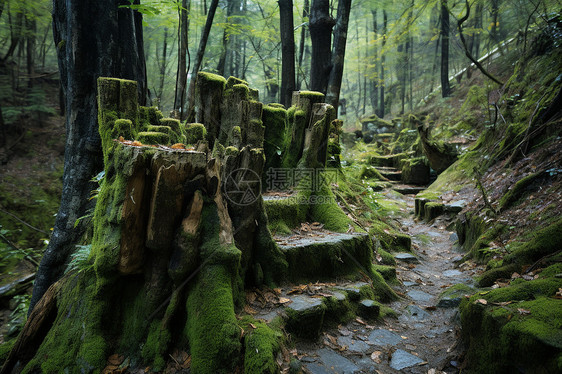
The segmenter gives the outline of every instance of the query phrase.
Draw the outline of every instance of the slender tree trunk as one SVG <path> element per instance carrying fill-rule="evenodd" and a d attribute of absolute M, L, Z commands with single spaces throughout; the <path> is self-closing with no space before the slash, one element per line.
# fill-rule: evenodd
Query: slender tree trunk
<path fill-rule="evenodd" d="M 397 48 L 398 64 L 397 75 L 399 87 L 398 86 L 400 102 L 401 106 L 400 107 L 400 114 L 404 114 L 405 102 L 405 92 L 406 88 L 405 86 L 406 82 L 407 60 L 407 43 L 400 43 Z"/>
<path fill-rule="evenodd" d="M 78 224 L 75 228 L 75 222 L 94 206 L 89 195 L 95 187 L 90 179 L 103 169 L 102 160 L 101 140 L 98 130 L 96 99 L 96 90 L 97 78 L 101 76 L 111 76 L 138 81 L 138 95 L 142 102 L 146 97 L 146 74 L 142 44 L 142 15 L 128 8 L 119 8 L 119 5 L 128 5 L 129 1 L 117 2 L 110 0 L 101 0 L 94 2 L 86 2 L 82 0 L 53 0 L 53 35 L 58 54 L 59 67 L 65 102 L 66 114 L 66 143 L 62 198 L 50 241 L 37 272 L 29 312 L 52 284 L 61 277 L 71 254 L 86 228 L 84 224 Z"/>
<path fill-rule="evenodd" d="M 5 55 L 2 59 L 2 61 L 5 61 L 13 55 L 15 51 L 18 46 L 22 36 L 23 18 L 23 13 L 21 12 L 16 15 L 15 23 L 10 23 L 10 45 Z M 11 21 L 11 16 L 10 19 Z"/>
<path fill-rule="evenodd" d="M 188 42 L 189 22 L 190 0 L 182 0 L 181 7 L 179 11 L 179 16 L 180 22 L 178 40 L 178 61 L 176 89 L 174 100 L 174 109 L 179 111 L 181 118 L 185 117 L 183 111 L 185 100 L 185 92 L 187 84 L 187 75 L 188 71 L 187 62 Z"/>
<path fill-rule="evenodd" d="M 375 75 L 372 82 L 371 87 L 371 103 L 374 114 L 378 112 L 378 105 L 379 97 L 378 99 L 379 88 L 378 79 L 379 81 L 378 72 L 378 65 L 379 67 L 378 58 L 378 50 L 377 45 L 378 33 L 377 14 L 377 10 L 372 10 L 371 12 L 373 19 L 373 29 L 375 42 L 374 45 L 373 56 Z"/>
<path fill-rule="evenodd" d="M 411 32 L 411 24 L 413 21 L 413 11 L 415 4 L 414 0 L 412 0 L 410 7 L 409 19 L 408 28 L 408 43 L 407 48 L 409 52 L 407 57 L 408 69 L 407 68 L 409 91 L 409 111 L 412 112 L 413 110 L 413 72 L 414 42 L 414 38 Z"/>
<path fill-rule="evenodd" d="M 293 11 L 293 4 L 292 0 L 279 0 L 281 41 L 282 45 L 282 63 L 281 86 L 281 94 L 280 101 L 282 105 L 289 106 L 291 103 L 292 94 L 295 89 L 295 49 L 294 34 Z"/>
<path fill-rule="evenodd" d="M 335 108 L 337 113 L 338 106 L 344 67 L 344 63 L 346 47 L 348 27 L 352 0 L 339 0 L 338 2 L 337 21 L 334 34 L 334 43 L 331 55 L 331 69 L 328 84 L 326 103 L 330 104 Z"/>
<path fill-rule="evenodd" d="M 35 71 L 35 49 L 36 41 L 37 25 L 33 14 L 28 14 L 25 16 L 26 40 L 26 63 L 28 78 L 28 87 L 31 88 L 33 87 L 33 83 Z"/>
<path fill-rule="evenodd" d="M 301 35 L 299 47 L 298 63 L 298 67 L 296 87 L 297 91 L 301 89 L 301 75 L 305 76 L 303 60 L 304 60 L 305 50 L 306 41 L 307 27 L 303 25 L 301 29 Z M 310 5 L 309 0 L 304 0 L 303 12 L 302 15 L 303 19 L 309 18 L 309 13 Z"/>
<path fill-rule="evenodd" d="M 212 0 L 207 13 L 207 19 L 202 33 L 194 66 L 193 67 L 188 92 L 188 98 L 187 111 L 186 111 L 188 122 L 194 117 L 195 89 L 195 85 L 197 78 L 197 74 L 200 69 L 204 55 L 207 43 L 219 0 Z"/>
<path fill-rule="evenodd" d="M 386 53 L 384 49 L 386 44 L 387 37 L 387 33 L 388 19 L 386 10 L 383 10 L 383 35 L 381 53 L 380 79 L 380 104 L 378 114 L 379 118 L 383 118 L 385 114 L 385 62 L 386 58 L 385 53 Z"/>
<path fill-rule="evenodd" d="M 313 0 L 311 6 L 309 26 L 312 46 L 311 67 L 310 75 L 311 77 L 310 88 L 314 91 L 318 91 L 326 94 L 328 85 L 328 81 L 331 68 L 331 41 L 332 29 L 336 23 L 329 13 L 330 4 L 329 0 Z"/>
<path fill-rule="evenodd" d="M 157 97 L 161 100 L 163 95 L 165 81 L 167 64 L 167 47 L 168 31 L 166 27 L 164 30 L 164 37 L 162 51 L 162 57 L 160 62 L 160 66 L 159 86 L 157 94 L 156 92 Z"/>
<path fill-rule="evenodd" d="M 449 14 L 447 6 L 447 0 L 441 0 L 441 75 L 442 97 L 450 97 L 451 91 L 449 81 Z"/>

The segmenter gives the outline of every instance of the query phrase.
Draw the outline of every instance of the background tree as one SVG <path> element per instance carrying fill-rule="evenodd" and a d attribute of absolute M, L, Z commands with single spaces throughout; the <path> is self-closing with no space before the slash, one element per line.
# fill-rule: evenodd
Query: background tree
<path fill-rule="evenodd" d="M 62 85 L 65 99 L 66 117 L 66 137 L 65 166 L 61 204 L 56 219 L 53 233 L 36 275 L 36 279 L 30 307 L 30 311 L 53 282 L 60 278 L 71 254 L 87 227 L 83 222 L 76 223 L 79 218 L 85 216 L 93 204 L 89 201 L 90 193 L 95 187 L 91 179 L 102 170 L 101 142 L 98 130 L 96 99 L 96 79 L 101 76 L 110 76 L 130 79 L 138 81 L 139 100 L 144 103 L 146 96 L 146 73 L 143 48 L 142 15 L 129 7 L 122 7 L 130 4 L 126 1 L 116 2 L 107 0 L 88 3 L 78 0 L 55 0 L 53 4 L 54 39 L 57 46 L 58 58 Z"/>
<path fill-rule="evenodd" d="M 293 10 L 293 4 L 292 0 L 279 0 L 280 20 L 280 24 L 282 48 L 282 70 L 280 103 L 284 105 L 289 106 L 291 102 L 292 94 L 295 89 L 295 50 L 294 33 Z"/>
<path fill-rule="evenodd" d="M 440 71 L 441 79 L 441 89 L 443 97 L 447 97 L 451 95 L 451 90 L 449 80 L 449 32 L 450 34 L 449 25 L 449 11 L 447 5 L 447 0 L 441 0 L 441 67 Z"/>

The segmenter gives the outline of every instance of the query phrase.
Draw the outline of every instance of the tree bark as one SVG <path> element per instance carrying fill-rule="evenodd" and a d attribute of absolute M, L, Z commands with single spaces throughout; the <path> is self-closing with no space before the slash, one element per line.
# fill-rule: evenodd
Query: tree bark
<path fill-rule="evenodd" d="M 189 26 L 190 0 L 182 0 L 180 12 L 180 22 L 178 44 L 178 64 L 177 75 L 176 90 L 174 100 L 174 109 L 179 111 L 181 117 L 184 117 L 183 109 L 185 103 L 187 80 L 187 75 L 189 67 L 187 66 L 188 44 Z"/>
<path fill-rule="evenodd" d="M 201 66 L 205 51 L 210 32 L 218 4 L 218 0 L 212 0 L 207 13 L 207 19 L 202 33 L 194 66 L 193 67 L 188 92 L 188 103 L 186 107 L 186 116 L 189 123 L 189 119 L 193 118 L 194 114 L 195 94 L 195 86 L 197 79 L 196 78 Z"/>
<path fill-rule="evenodd" d="M 281 92 L 280 103 L 286 106 L 290 105 L 292 94 L 295 89 L 295 48 L 294 33 L 293 10 L 293 0 L 279 0 L 281 41 L 282 45 L 282 65 L 281 88 Z"/>
<path fill-rule="evenodd" d="M 387 31 L 388 19 L 386 10 L 383 10 L 383 35 L 381 53 L 380 76 L 380 104 L 379 109 L 377 115 L 381 118 L 383 118 L 385 114 L 385 62 L 386 58 L 384 49 L 386 44 L 387 36 Z"/>
<path fill-rule="evenodd" d="M 378 71 L 377 71 L 379 66 L 378 59 L 378 50 L 377 45 L 378 33 L 377 14 L 377 10 L 372 10 L 371 12 L 373 19 L 373 29 L 375 42 L 374 45 L 373 57 L 375 74 L 376 75 L 373 79 L 371 85 L 371 102 L 372 108 L 374 113 L 377 113 L 378 109 L 379 96 Z"/>
<path fill-rule="evenodd" d="M 447 0 L 441 0 L 441 77 L 442 97 L 448 97 L 451 95 L 451 91 L 449 81 L 449 14 L 447 4 Z"/>
<path fill-rule="evenodd" d="M 301 29 L 301 34 L 299 47 L 298 64 L 298 69 L 296 87 L 297 90 L 300 90 L 301 86 L 301 78 L 300 80 L 301 73 L 304 77 L 306 75 L 303 69 L 303 65 L 304 67 L 303 61 L 305 53 L 306 37 L 306 32 L 307 28 L 304 24 Z M 309 16 L 310 5 L 309 0 L 304 0 L 303 11 L 302 15 L 303 19 L 308 18 Z"/>
<path fill-rule="evenodd" d="M 328 80 L 331 68 L 331 39 L 332 29 L 336 23 L 329 13 L 330 0 L 313 0 L 311 6 L 309 26 L 312 46 L 311 67 L 311 81 L 310 85 L 311 90 L 321 92 L 325 94 L 327 93 Z"/>
<path fill-rule="evenodd" d="M 331 55 L 331 68 L 328 83 L 326 102 L 334 107 L 336 112 L 338 108 L 340 92 L 343 74 L 347 35 L 352 0 L 339 0 L 338 3 L 337 22 L 335 27 L 334 38 L 334 43 Z"/>
<path fill-rule="evenodd" d="M 53 30 L 54 40 L 57 47 L 59 67 L 66 111 L 66 136 L 65 165 L 61 203 L 56 219 L 52 236 L 38 269 L 29 311 L 31 312 L 49 286 L 61 277 L 69 257 L 86 228 L 82 223 L 74 227 L 76 220 L 85 215 L 93 206 L 89 199 L 90 193 L 95 187 L 90 179 L 103 169 L 102 160 L 101 141 L 98 129 L 96 101 L 96 81 L 99 76 L 110 76 L 138 80 L 138 99 L 143 105 L 146 97 L 146 73 L 142 43 L 142 14 L 127 8 L 118 8 L 129 3 L 105 0 L 91 3 L 80 0 L 55 0 L 53 4 Z"/>
<path fill-rule="evenodd" d="M 164 31 L 164 37 L 162 51 L 162 59 L 159 64 L 160 70 L 159 83 L 158 92 L 156 92 L 157 97 L 161 100 L 163 93 L 166 74 L 167 62 L 167 28 L 165 28 Z"/>

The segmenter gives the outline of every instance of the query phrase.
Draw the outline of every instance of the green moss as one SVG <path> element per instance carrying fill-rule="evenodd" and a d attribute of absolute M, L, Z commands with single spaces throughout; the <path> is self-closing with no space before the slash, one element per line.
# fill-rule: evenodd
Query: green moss
<path fill-rule="evenodd" d="M 310 196 L 310 211 L 309 213 L 313 221 L 316 221 L 324 224 L 325 229 L 338 232 L 347 232 L 351 226 L 353 228 L 352 222 L 338 205 L 329 186 L 325 182 L 321 184 L 319 191 Z"/>
<path fill-rule="evenodd" d="M 465 100 L 461 107 L 460 112 L 468 112 L 469 110 L 473 110 L 479 108 L 486 107 L 488 103 L 487 93 L 485 88 L 478 85 L 472 85 L 469 90 Z"/>
<path fill-rule="evenodd" d="M 225 86 L 227 82 L 225 78 L 219 75 L 207 72 L 200 72 L 197 74 L 198 80 L 198 85 L 211 85 L 224 89 Z"/>
<path fill-rule="evenodd" d="M 436 202 L 429 202 L 425 204 L 424 209 L 424 220 L 428 222 L 432 221 L 434 219 L 444 213 L 444 206 L 442 203 Z"/>
<path fill-rule="evenodd" d="M 269 326 L 265 323 L 254 319 L 248 316 L 244 316 L 239 323 L 245 333 L 244 340 L 244 374 L 257 374 L 264 373 L 273 374 L 279 371 L 276 361 L 276 357 L 283 343 L 283 333 L 278 329 L 273 326 Z"/>
<path fill-rule="evenodd" d="M 479 372 L 514 372 L 520 370 L 541 373 L 557 372 L 561 370 L 559 359 L 562 343 L 562 301 L 550 298 L 562 285 L 562 280 L 545 279 L 530 281 L 523 281 L 516 285 L 475 294 L 469 299 L 463 299 L 460 306 L 463 337 L 469 343 L 468 355 L 469 369 Z M 476 300 L 484 298 L 488 301 L 486 306 Z M 507 302 L 509 303 L 504 305 L 493 304 Z"/>
<path fill-rule="evenodd" d="M 324 325 L 327 327 L 335 327 L 340 324 L 345 323 L 355 318 L 355 313 L 352 305 L 349 301 L 345 295 L 338 291 L 335 292 L 338 292 L 338 296 L 326 297 L 323 302 L 326 307 L 324 318 Z"/>
<path fill-rule="evenodd" d="M 50 373 L 65 371 L 70 372 L 92 371 L 94 369 L 104 367 L 108 353 L 109 344 L 102 335 L 104 330 L 102 325 L 105 303 L 96 290 L 93 272 L 82 272 L 72 278 L 64 278 L 64 283 L 61 288 L 66 290 L 64 294 L 59 294 L 57 298 L 57 310 L 66 312 L 59 313 L 34 357 L 24 368 L 23 373 L 30 373 L 40 371 Z"/>
<path fill-rule="evenodd" d="M 502 210 L 507 208 L 523 196 L 527 188 L 538 176 L 542 174 L 541 172 L 531 174 L 521 179 L 512 186 L 499 201 L 499 205 Z"/>
<path fill-rule="evenodd" d="M 374 221 L 369 231 L 370 235 L 374 236 L 380 243 L 383 250 L 391 251 L 404 252 L 409 252 L 411 249 L 411 238 L 409 235 L 403 234 L 397 231 L 393 228 L 385 223 L 381 221 Z"/>
<path fill-rule="evenodd" d="M 360 179 L 375 179 L 381 181 L 388 181 L 388 179 L 382 176 L 380 172 L 374 167 L 368 166 L 363 166 L 360 171 L 358 177 Z"/>
<path fill-rule="evenodd" d="M 205 139 L 207 133 L 206 129 L 204 125 L 199 123 L 189 123 L 185 125 L 186 143 L 194 145 L 198 142 Z"/>
<path fill-rule="evenodd" d="M 173 137 L 173 131 L 170 126 L 160 125 L 156 126 L 154 125 L 150 125 L 148 126 L 147 127 L 147 132 L 163 133 L 168 135 L 168 136 L 172 135 Z"/>
<path fill-rule="evenodd" d="M 485 272 L 480 276 L 478 278 L 478 285 L 481 287 L 488 287 L 493 285 L 496 280 L 501 279 L 509 279 L 513 273 L 521 271 L 521 267 L 515 264 L 511 264 L 489 270 Z"/>
<path fill-rule="evenodd" d="M 264 133 L 264 151 L 266 159 L 266 164 L 264 169 L 267 171 L 270 167 L 277 168 L 281 166 L 281 154 L 284 148 L 287 129 L 287 111 L 283 108 L 276 107 L 271 105 L 266 105 L 263 107 L 262 118 L 263 124 L 265 128 Z M 266 178 L 265 173 L 264 174 L 264 178 Z"/>
<path fill-rule="evenodd" d="M 301 310 L 295 310 L 290 307 L 285 309 L 288 319 L 287 318 L 286 328 L 289 332 L 301 338 L 314 340 L 318 338 L 320 332 L 323 326 L 326 309 L 326 306 L 323 302 L 318 305 Z"/>
<path fill-rule="evenodd" d="M 544 278 L 557 276 L 560 277 L 559 275 L 562 274 L 562 263 L 558 263 L 549 266 L 539 273 L 540 278 Z"/>
<path fill-rule="evenodd" d="M 150 326 L 147 340 L 143 346 L 142 351 L 142 355 L 145 363 L 150 363 L 155 371 L 162 371 L 165 365 L 165 359 L 164 359 L 167 348 L 170 341 L 170 332 L 166 329 L 162 329 L 159 321 L 153 321 Z"/>
<path fill-rule="evenodd" d="M 299 95 L 304 98 L 309 98 L 313 100 L 315 102 L 321 102 L 324 100 L 324 96 L 326 96 L 320 92 L 314 91 L 299 91 Z"/>
<path fill-rule="evenodd" d="M 136 140 L 140 141 L 142 144 L 151 145 L 170 145 L 170 136 L 167 134 L 159 132 L 138 132 Z"/>
<path fill-rule="evenodd" d="M 361 297 L 363 299 L 368 299 L 383 302 L 388 302 L 393 301 L 398 299 L 398 297 L 394 291 L 390 287 L 386 282 L 380 273 L 378 273 L 373 267 L 370 272 L 371 284 L 367 286 L 362 287 L 360 291 Z"/>
<path fill-rule="evenodd" d="M 384 265 L 372 265 L 373 270 L 380 274 L 384 279 L 386 281 L 392 283 L 397 283 L 396 273 L 396 269 L 394 266 Z"/>
<path fill-rule="evenodd" d="M 3 365 L 6 360 L 7 359 L 10 352 L 15 344 L 17 339 L 13 337 L 13 339 L 3 342 L 5 343 L 0 344 L 0 365 Z"/>
<path fill-rule="evenodd" d="M 521 264 L 527 264 L 537 260 L 544 256 L 551 254 L 560 249 L 560 237 L 562 233 L 562 218 L 559 218 L 551 224 L 539 230 L 532 232 L 529 236 L 529 241 L 523 243 L 517 244 L 514 243 L 512 252 L 505 259 L 506 262 L 511 262 Z"/>
<path fill-rule="evenodd" d="M 395 266 L 396 265 L 396 261 L 393 255 L 381 248 L 376 249 L 376 253 L 380 255 L 382 260 L 382 264 L 391 266 Z"/>
<path fill-rule="evenodd" d="M 246 81 L 236 77 L 230 76 L 226 82 L 226 87 L 229 89 L 233 88 L 233 87 L 238 85 L 243 86 L 249 87 L 249 83 Z"/>

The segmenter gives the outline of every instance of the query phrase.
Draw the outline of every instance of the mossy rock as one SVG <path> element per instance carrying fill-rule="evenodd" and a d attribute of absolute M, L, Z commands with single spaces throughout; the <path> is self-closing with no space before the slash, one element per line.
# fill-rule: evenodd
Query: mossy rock
<path fill-rule="evenodd" d="M 553 373 L 562 371 L 561 353 L 562 349 L 562 300 L 551 298 L 562 285 L 562 279 L 539 279 L 531 281 L 523 281 L 518 284 L 485 292 L 480 292 L 467 299 L 463 299 L 460 306 L 463 337 L 468 344 L 467 360 L 470 364 L 469 369 L 475 372 L 516 372 Z M 479 299 L 488 300 L 485 306 Z M 502 306 L 497 303 L 508 303 Z"/>
<path fill-rule="evenodd" d="M 163 126 L 168 126 L 176 135 L 178 137 L 182 135 L 182 127 L 179 120 L 178 120 L 174 118 L 164 118 L 160 119 L 160 124 Z"/>
<path fill-rule="evenodd" d="M 533 173 L 521 179 L 512 186 L 502 197 L 499 202 L 500 209 L 504 210 L 510 206 L 522 197 L 526 190 L 543 172 L 538 173 Z"/>
<path fill-rule="evenodd" d="M 324 298 L 324 304 L 326 307 L 324 318 L 324 325 L 328 327 L 335 327 L 341 323 L 345 323 L 355 318 L 355 314 L 353 310 L 353 306 L 348 299 L 345 293 L 340 291 L 334 291 L 332 296 Z"/>
<path fill-rule="evenodd" d="M 380 242 L 382 249 L 387 251 L 402 252 L 407 252 L 411 251 L 411 238 L 409 235 L 401 233 L 397 231 L 391 227 L 380 221 L 375 221 L 369 231 L 370 234 L 375 236 L 376 239 Z"/>
<path fill-rule="evenodd" d="M 337 234 L 333 233 L 323 238 L 309 238 L 293 239 L 286 243 L 279 244 L 289 265 L 288 272 L 288 277 L 291 282 L 313 281 L 324 279 L 329 279 L 339 276 L 356 274 L 363 267 L 369 269 L 372 256 L 372 246 L 369 236 L 365 234 Z"/>
<path fill-rule="evenodd" d="M 424 185 L 428 184 L 430 180 L 430 170 L 429 166 L 425 157 L 419 157 L 421 158 L 402 159 L 401 164 L 401 168 L 402 172 L 401 177 L 401 182 L 405 184 Z"/>
<path fill-rule="evenodd" d="M 465 296 L 474 294 L 477 291 L 472 287 L 462 283 L 459 283 L 448 288 L 439 295 L 438 300 L 437 307 L 444 308 L 453 308 L 459 306 L 462 300 Z"/>
<path fill-rule="evenodd" d="M 444 210 L 444 206 L 442 203 L 436 202 L 429 202 L 424 205 L 424 216 L 423 216 L 425 221 L 430 222 L 439 216 L 443 214 Z"/>
<path fill-rule="evenodd" d="M 385 265 L 373 265 L 373 270 L 380 274 L 387 282 L 396 283 L 397 281 L 396 274 L 396 270 L 395 266 Z"/>
<path fill-rule="evenodd" d="M 323 326 L 324 317 L 326 309 L 326 305 L 319 299 L 307 297 L 303 295 L 299 295 L 292 298 L 292 302 L 285 310 L 288 318 L 286 324 L 287 331 L 299 337 L 313 340 L 318 337 Z"/>

